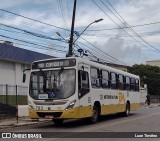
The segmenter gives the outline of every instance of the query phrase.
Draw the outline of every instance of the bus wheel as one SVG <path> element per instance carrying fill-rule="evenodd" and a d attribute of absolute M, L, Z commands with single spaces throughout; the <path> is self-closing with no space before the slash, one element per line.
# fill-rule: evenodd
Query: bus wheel
<path fill-rule="evenodd" d="M 62 125 L 63 123 L 63 119 L 54 119 L 52 120 L 56 126 Z"/>
<path fill-rule="evenodd" d="M 96 123 L 98 121 L 99 115 L 99 111 L 98 106 L 94 105 L 91 118 L 90 119 L 91 123 Z"/>
<path fill-rule="evenodd" d="M 130 107 L 129 103 L 126 103 L 126 108 L 124 114 L 124 116 L 128 117 L 130 113 Z"/>

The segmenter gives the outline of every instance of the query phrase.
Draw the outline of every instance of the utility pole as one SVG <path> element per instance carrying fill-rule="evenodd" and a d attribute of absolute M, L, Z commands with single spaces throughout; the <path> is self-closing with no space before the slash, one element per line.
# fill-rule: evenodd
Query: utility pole
<path fill-rule="evenodd" d="M 73 43 L 74 29 L 75 18 L 76 8 L 76 1 L 78 0 L 74 0 L 74 4 L 73 11 L 72 19 L 71 32 L 69 43 L 69 50 L 67 55 L 65 56 L 70 57 L 74 54 L 72 53 L 73 47 L 72 49 Z"/>

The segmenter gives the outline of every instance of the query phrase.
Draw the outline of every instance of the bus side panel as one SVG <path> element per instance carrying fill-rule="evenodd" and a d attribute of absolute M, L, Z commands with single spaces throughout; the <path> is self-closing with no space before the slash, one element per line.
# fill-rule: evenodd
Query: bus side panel
<path fill-rule="evenodd" d="M 127 99 L 130 103 L 130 110 L 133 111 L 141 107 L 140 102 L 140 92 L 139 91 L 135 92 L 136 91 L 129 91 L 131 92 L 126 92 L 126 95 Z"/>
<path fill-rule="evenodd" d="M 124 112 L 125 110 L 125 104 L 113 104 L 111 105 L 102 105 L 101 110 L 101 115 L 106 115 L 115 113 Z"/>

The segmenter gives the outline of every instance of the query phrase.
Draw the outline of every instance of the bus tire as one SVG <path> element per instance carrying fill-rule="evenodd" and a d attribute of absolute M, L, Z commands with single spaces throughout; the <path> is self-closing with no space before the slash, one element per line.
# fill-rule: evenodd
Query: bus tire
<path fill-rule="evenodd" d="M 92 115 L 90 119 L 90 122 L 93 124 L 97 122 L 98 122 L 99 116 L 99 109 L 97 105 L 94 105 L 93 108 Z"/>
<path fill-rule="evenodd" d="M 125 117 L 128 117 L 130 113 L 130 105 L 127 101 L 125 111 L 123 114 Z"/>
<path fill-rule="evenodd" d="M 58 126 L 59 126 L 63 124 L 63 119 L 54 119 L 52 120 L 55 125 Z"/>

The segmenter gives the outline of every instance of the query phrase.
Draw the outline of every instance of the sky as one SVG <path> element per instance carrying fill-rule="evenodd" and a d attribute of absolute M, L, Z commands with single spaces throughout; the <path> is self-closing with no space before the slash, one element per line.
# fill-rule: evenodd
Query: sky
<path fill-rule="evenodd" d="M 98 58 L 102 61 L 125 65 L 144 64 L 148 61 L 153 60 L 160 60 L 160 8 L 160 0 L 77 0 L 75 22 L 75 31 L 79 34 L 83 33 L 79 38 L 77 34 L 74 34 L 74 40 L 78 38 L 74 45 L 73 50 L 74 54 L 78 55 L 77 49 L 82 48 L 88 55 L 87 59 L 93 59 Z M 59 57 L 65 57 L 68 50 L 68 41 L 70 37 L 70 33 L 72 16 L 73 6 L 74 0 L 4 0 L 0 6 L 0 41 L 2 42 L 6 40 L 12 42 L 15 46 Z M 97 23 L 92 23 L 96 20 L 101 18 L 104 20 Z M 84 30 L 90 23 L 90 25 L 84 32 Z M 60 36 L 55 33 L 59 32 Z"/>

